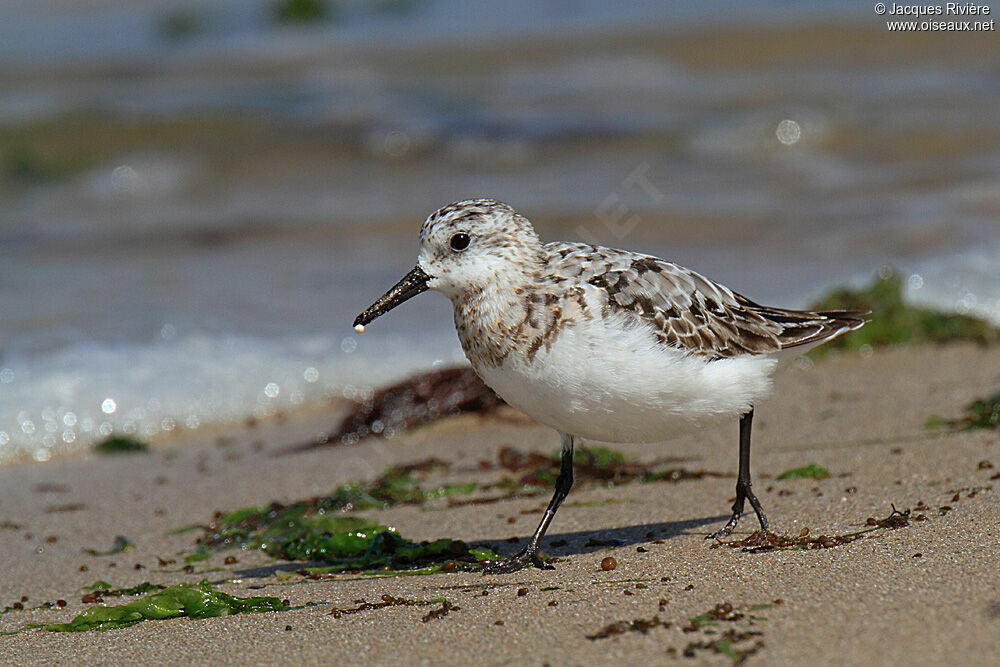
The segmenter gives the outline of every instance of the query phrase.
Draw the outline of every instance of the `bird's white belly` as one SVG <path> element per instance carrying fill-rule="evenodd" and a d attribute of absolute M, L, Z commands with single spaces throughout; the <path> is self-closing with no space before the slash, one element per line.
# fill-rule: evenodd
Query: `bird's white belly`
<path fill-rule="evenodd" d="M 510 404 L 540 422 L 575 436 L 610 442 L 650 442 L 663 440 L 717 417 L 742 415 L 769 393 L 776 360 L 765 355 L 713 360 L 659 345 L 648 326 L 617 318 L 603 318 L 596 320 L 582 319 L 564 328 L 547 349 L 541 348 L 532 360 L 511 353 L 499 366 L 475 368 L 485 382 Z"/>

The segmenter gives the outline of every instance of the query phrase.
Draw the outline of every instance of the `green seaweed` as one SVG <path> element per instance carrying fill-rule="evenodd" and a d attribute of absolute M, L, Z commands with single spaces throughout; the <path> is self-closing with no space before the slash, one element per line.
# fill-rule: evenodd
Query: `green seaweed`
<path fill-rule="evenodd" d="M 738 631 L 734 629 L 727 629 L 720 637 L 690 642 L 683 651 L 684 657 L 696 657 L 696 650 L 706 650 L 730 658 L 735 665 L 742 664 L 750 657 L 762 649 L 764 645 L 759 639 L 749 646 L 745 643 L 760 636 L 764 633 L 751 631 Z"/>
<path fill-rule="evenodd" d="M 548 456 L 505 448 L 499 453 L 499 467 L 519 474 L 485 486 L 474 482 L 424 487 L 419 482 L 419 473 L 449 467 L 435 458 L 389 468 L 374 481 L 354 481 L 338 486 L 332 493 L 287 504 L 256 505 L 218 514 L 209 525 L 195 527 L 201 531 L 195 550 L 184 558 L 189 563 L 206 559 L 219 551 L 230 548 L 259 549 L 279 559 L 320 561 L 327 564 L 315 572 L 367 571 L 424 572 L 464 569 L 498 558 L 489 548 L 471 548 L 461 540 L 445 539 L 416 543 L 373 521 L 348 515 L 355 511 L 386 508 L 402 504 L 419 505 L 441 498 L 449 498 L 449 504 L 482 504 L 509 498 L 549 493 L 558 471 L 560 454 Z M 714 473 L 633 462 L 624 455 L 608 448 L 581 448 L 577 458 L 576 472 L 581 483 L 613 484 L 701 478 Z M 501 489 L 505 494 L 496 497 L 450 498 L 488 489 Z"/>
<path fill-rule="evenodd" d="M 321 569 L 326 572 L 387 570 L 406 570 L 426 568 L 447 569 L 466 569 L 478 563 L 496 559 L 496 555 L 489 549 L 469 547 L 464 541 L 445 539 L 416 543 L 400 535 L 393 529 L 364 518 L 328 515 L 304 502 L 293 505 L 245 508 L 219 517 L 199 540 L 199 548 L 193 555 L 201 559 L 220 549 L 236 546 L 261 549 L 277 559 L 323 561 L 326 565 Z"/>
<path fill-rule="evenodd" d="M 336 6 L 324 0 L 277 0 L 271 4 L 271 12 L 274 19 L 281 23 L 306 23 L 315 22 L 331 18 L 336 12 Z"/>
<path fill-rule="evenodd" d="M 63 181 L 103 165 L 120 164 L 121 156 L 145 152 L 194 150 L 211 160 L 221 171 L 246 162 L 251 156 L 273 155 L 270 131 L 260 119 L 242 115 L 175 116 L 135 118 L 97 112 L 81 112 L 13 123 L 5 123 L 0 128 L 0 187 L 24 188 L 39 183 Z M 315 139 L 311 137 L 312 147 L 304 140 L 296 145 L 306 150 L 314 150 Z"/>
<path fill-rule="evenodd" d="M 828 477 L 831 475 L 830 471 L 814 463 L 803 467 L 788 470 L 780 474 L 776 479 L 781 480 L 810 479 L 820 480 Z"/>
<path fill-rule="evenodd" d="M 111 436 L 102 441 L 94 446 L 94 451 L 100 454 L 105 455 L 148 453 L 149 449 L 149 445 L 141 441 L 125 436 Z"/>
<path fill-rule="evenodd" d="M 886 271 L 879 274 L 871 284 L 858 290 L 840 289 L 832 292 L 810 307 L 815 310 L 852 310 L 871 311 L 868 323 L 859 329 L 848 333 L 810 352 L 810 356 L 819 356 L 833 349 L 857 350 L 865 346 L 878 347 L 927 343 L 941 343 L 958 340 L 972 341 L 981 345 L 1000 343 L 1000 331 L 986 320 L 966 315 L 946 313 L 906 304 L 902 297 L 902 277 L 896 272 Z"/>
<path fill-rule="evenodd" d="M 164 589 L 165 586 L 145 581 L 133 587 L 115 588 L 109 583 L 102 580 L 98 580 L 83 589 L 101 597 L 107 597 L 130 596 L 140 595 Z"/>
<path fill-rule="evenodd" d="M 231 546 L 269 550 L 273 550 L 278 542 L 283 543 L 310 534 L 344 534 L 372 529 L 368 520 L 342 516 L 347 512 L 377 508 L 386 508 L 401 504 L 419 504 L 453 495 L 471 493 L 479 486 L 475 483 L 447 485 L 424 488 L 417 483 L 413 473 L 439 467 L 441 463 L 434 458 L 411 464 L 387 469 L 378 479 L 369 482 L 353 481 L 339 486 L 329 495 L 310 498 L 286 505 L 278 503 L 248 507 L 217 515 L 211 525 L 200 527 L 205 534 L 198 540 L 199 549 L 185 558 L 187 562 L 203 560 L 219 549 Z"/>
<path fill-rule="evenodd" d="M 958 431 L 965 431 L 981 429 L 1000 429 L 1000 391 L 989 397 L 976 400 L 967 405 L 965 416 L 957 419 L 949 419 L 935 416 L 929 417 L 926 423 L 927 428 L 945 428 Z"/>
<path fill-rule="evenodd" d="M 625 455 L 609 448 L 597 446 L 592 446 L 588 447 L 580 447 L 578 452 L 574 455 L 574 464 L 594 470 L 606 470 L 626 464 L 630 459 Z M 553 455 L 553 459 L 557 459 L 557 454 L 561 457 L 561 452 Z"/>
<path fill-rule="evenodd" d="M 574 456 L 574 471 L 578 486 L 590 484 L 617 485 L 637 482 L 648 483 L 663 481 L 673 482 L 692 479 L 701 479 L 707 476 L 719 477 L 728 475 L 702 470 L 693 471 L 674 466 L 663 467 L 674 461 L 670 459 L 648 463 L 636 462 L 620 452 L 603 447 L 578 447 Z M 499 454 L 500 465 L 507 470 L 522 473 L 517 479 L 508 478 L 495 486 L 509 490 L 516 489 L 522 494 L 543 494 L 549 492 L 559 472 L 561 452 L 557 451 L 548 457 L 535 453 L 522 453 L 510 447 L 504 447 Z"/>
<path fill-rule="evenodd" d="M 128 627 L 147 620 L 160 620 L 181 617 L 199 619 L 232 614 L 285 611 L 291 608 L 276 597 L 238 597 L 214 590 L 206 580 L 198 584 L 181 584 L 169 587 L 125 604 L 107 607 L 103 606 L 92 607 L 65 623 L 50 624 L 39 626 L 41 630 L 57 632 L 103 631 Z"/>
<path fill-rule="evenodd" d="M 94 556 L 104 556 L 117 554 L 126 552 L 134 549 L 134 545 L 132 541 L 125 536 L 119 535 L 115 537 L 111 548 L 105 551 L 101 551 L 91 548 L 87 548 L 83 549 L 84 553 Z"/>
<path fill-rule="evenodd" d="M 728 603 L 721 603 L 704 613 L 688 619 L 688 624 L 681 629 L 686 633 L 700 633 L 704 639 L 689 642 L 681 653 L 686 657 L 696 657 L 699 650 L 709 651 L 730 658 L 734 664 L 741 664 L 750 656 L 763 649 L 762 632 L 740 628 L 743 623 L 752 624 L 767 618 L 759 616 L 754 616 L 750 612 L 771 608 L 783 603 L 780 599 L 772 602 L 740 608 Z M 723 623 L 735 625 L 719 632 L 719 626 Z"/>
<path fill-rule="evenodd" d="M 28 147 L 18 147 L 9 151 L 6 157 L 0 164 L 0 174 L 13 180 L 28 184 L 34 184 L 58 181 L 70 177 L 75 171 L 74 166 L 62 163 L 56 158 L 50 157 Z"/>
<path fill-rule="evenodd" d="M 475 483 L 444 485 L 425 489 L 417 483 L 413 473 L 446 466 L 434 458 L 407 465 L 388 468 L 382 475 L 372 482 L 356 481 L 347 483 L 338 487 L 328 496 L 313 499 L 306 502 L 320 511 L 338 510 L 343 511 L 390 507 L 399 504 L 419 504 L 435 499 L 453 495 L 470 493 L 479 487 Z"/>

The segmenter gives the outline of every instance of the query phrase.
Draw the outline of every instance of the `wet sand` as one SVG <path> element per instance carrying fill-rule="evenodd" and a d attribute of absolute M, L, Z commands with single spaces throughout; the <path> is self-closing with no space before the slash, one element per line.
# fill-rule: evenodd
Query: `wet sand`
<path fill-rule="evenodd" d="M 67 621 L 83 609 L 81 588 L 101 579 L 119 586 L 209 580 L 235 595 L 273 595 L 310 608 L 267 614 L 147 622 L 122 630 L 68 634 L 29 632 L 0 638 L 4 661 L 227 661 L 250 658 L 297 662 L 589 664 L 625 659 L 661 663 L 692 653 L 697 663 L 728 664 L 734 660 L 707 647 L 731 630 L 739 650 L 757 647 L 747 662 L 761 664 L 837 663 L 990 664 L 1000 650 L 1000 510 L 996 498 L 1000 468 L 1000 435 L 992 430 L 938 436 L 924 427 L 928 416 L 960 417 L 966 404 L 1000 388 L 1000 350 L 959 345 L 839 356 L 779 374 L 774 397 L 756 410 L 754 450 L 755 486 L 777 533 L 838 535 L 865 529 L 868 517 L 886 518 L 894 507 L 928 517 L 896 530 L 879 530 L 838 548 L 751 553 L 713 546 L 703 538 L 726 519 L 734 477 L 575 489 L 553 524 L 542 550 L 559 558 L 554 570 L 491 577 L 470 572 L 374 578 L 347 574 L 319 582 L 275 574 L 299 566 L 247 552 L 219 553 L 185 574 L 178 553 L 192 550 L 194 533 L 171 534 L 176 528 L 209 521 L 215 511 L 323 494 L 349 479 L 372 479 L 388 466 L 437 456 L 453 465 L 434 481 L 483 481 L 489 474 L 476 466 L 505 446 L 549 453 L 559 446 L 555 433 L 506 411 L 495 417 L 459 416 L 397 438 L 276 457 L 275 452 L 333 427 L 335 416 L 311 414 L 246 428 L 200 433 L 198 441 L 157 446 L 151 454 L 109 458 L 92 455 L 0 469 L 0 559 L 5 565 L 0 590 L 0 609 L 28 595 L 24 607 L 64 598 L 66 608 L 2 613 L 0 630 L 11 631 L 30 623 Z M 456 538 L 508 552 L 534 528 L 547 496 L 476 506 L 403 506 L 363 513 L 415 539 Z M 678 456 L 681 466 L 730 474 L 736 471 L 737 443 L 735 422 L 654 445 L 617 447 L 641 460 Z M 445 598 L 459 609 L 423 622 L 430 607 L 397 606 L 334 616 L 330 612 L 387 595 L 415 600 Z M 610 623 L 655 617 L 671 625 L 588 640 Z M 779 481 L 780 472 L 813 463 L 831 470 L 829 478 Z M 135 550 L 111 556 L 86 556 L 84 548 L 108 549 L 117 534 L 134 541 Z M 688 620 L 723 605 L 721 619 L 695 627 Z M 756 526 L 752 516 L 744 518 L 735 537 L 744 537 Z M 600 561 L 615 557 L 617 569 L 602 571 Z M 157 557 L 179 563 L 160 567 Z"/>

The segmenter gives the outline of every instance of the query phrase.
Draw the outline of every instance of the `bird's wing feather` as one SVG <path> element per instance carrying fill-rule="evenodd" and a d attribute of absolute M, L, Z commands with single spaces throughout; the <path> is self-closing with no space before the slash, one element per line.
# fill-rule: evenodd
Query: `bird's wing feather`
<path fill-rule="evenodd" d="M 651 325 L 664 344 L 713 358 L 723 358 L 749 354 L 766 354 L 797 346 L 821 342 L 862 325 L 864 313 L 841 311 L 816 312 L 789 310 L 762 306 L 691 270 L 651 256 L 583 244 L 551 243 L 546 245 L 551 270 L 555 275 L 593 286 L 609 310 L 629 314 Z"/>

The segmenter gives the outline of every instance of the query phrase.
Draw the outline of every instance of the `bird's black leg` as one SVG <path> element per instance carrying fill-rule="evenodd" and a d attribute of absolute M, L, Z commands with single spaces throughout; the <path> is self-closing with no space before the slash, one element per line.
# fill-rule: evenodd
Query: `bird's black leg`
<path fill-rule="evenodd" d="M 709 539 L 718 538 L 729 535 L 737 524 L 744 510 L 745 500 L 749 501 L 757 516 L 762 530 L 768 531 L 768 521 L 764 514 L 759 501 L 753 492 L 751 486 L 750 460 L 751 431 L 753 415 L 753 408 L 740 418 L 740 440 L 738 477 L 736 487 L 736 498 L 732 510 L 732 514 L 729 520 L 721 530 L 709 536 Z"/>
<path fill-rule="evenodd" d="M 527 546 L 501 561 L 485 566 L 481 572 L 488 574 L 500 574 L 511 573 L 519 570 L 529 562 L 539 569 L 553 569 L 545 565 L 537 555 L 540 542 L 559 507 L 568 494 L 574 482 L 573 471 L 573 461 L 574 439 L 572 435 L 562 434 L 562 448 L 560 470 L 556 481 L 554 494 L 541 521 Z"/>

